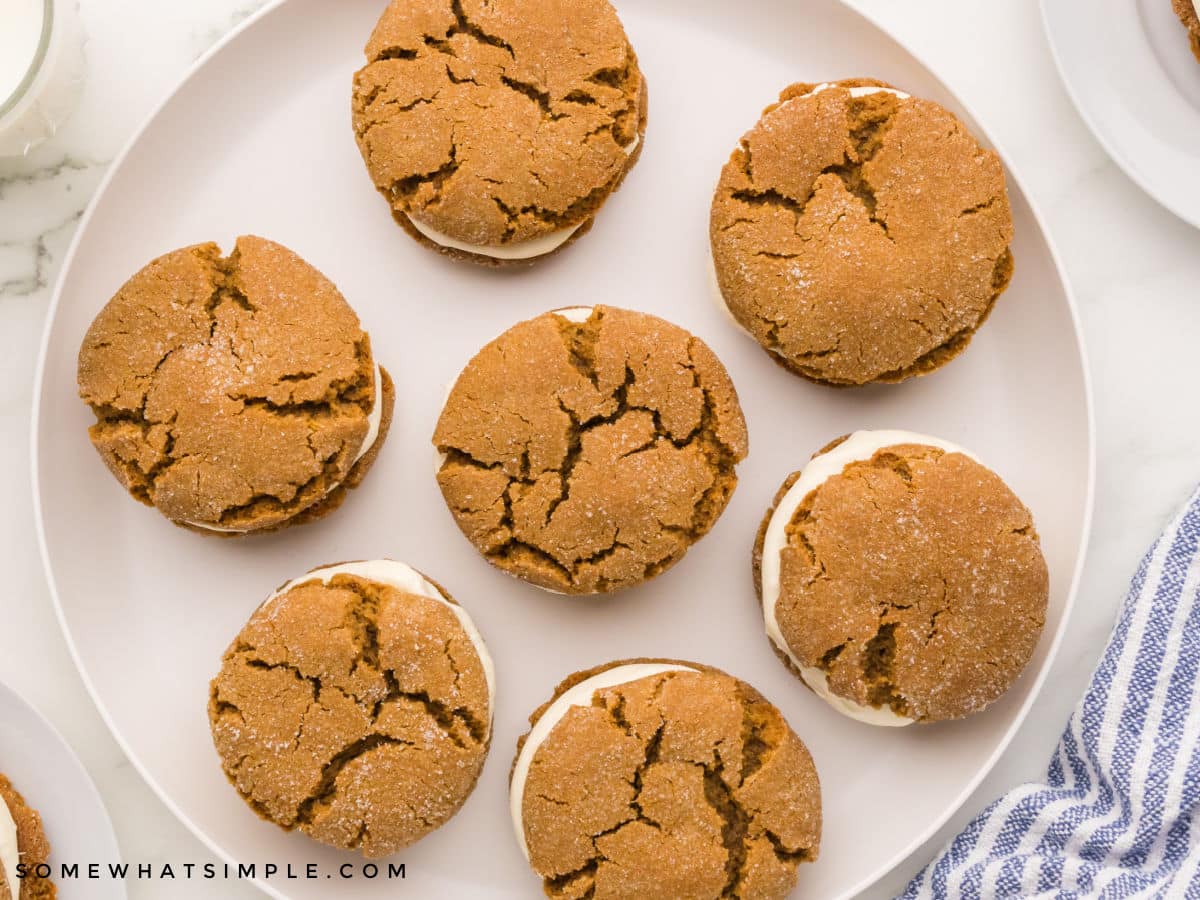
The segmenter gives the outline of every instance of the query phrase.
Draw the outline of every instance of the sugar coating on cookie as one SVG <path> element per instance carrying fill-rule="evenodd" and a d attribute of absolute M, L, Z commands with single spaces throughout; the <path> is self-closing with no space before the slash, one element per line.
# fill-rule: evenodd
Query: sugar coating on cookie
<path fill-rule="evenodd" d="M 704 898 L 742 897 L 783 898 L 795 886 L 798 865 L 817 858 L 821 829 L 820 784 L 810 754 L 778 711 L 751 687 L 715 669 L 684 661 L 629 660 L 576 674 L 560 685 L 553 698 L 530 718 L 532 729 L 519 745 L 510 788 L 517 838 L 549 897 L 593 897 L 604 900 L 658 896 Z"/>
<path fill-rule="evenodd" d="M 272 529 L 316 517 L 335 507 L 370 467 L 390 424 L 393 396 L 390 380 L 373 358 L 369 339 L 353 310 L 330 281 L 287 248 L 259 237 L 240 237 L 231 256 L 224 257 L 214 243 L 175 250 L 149 263 L 125 284 L 94 320 L 79 350 L 79 392 L 97 417 L 90 437 L 108 467 L 129 492 L 176 523 L 212 533 L 235 534 Z"/>
<path fill-rule="evenodd" d="M 755 575 L 768 636 L 781 659 L 815 692 L 842 714 L 873 725 L 900 725 L 962 718 L 985 709 L 1009 689 L 1031 658 L 1044 626 L 1048 597 L 1048 572 L 1030 512 L 1001 479 L 965 450 L 942 440 L 904 432 L 859 432 L 832 444 L 786 481 L 760 528 L 755 553 Z"/>
<path fill-rule="evenodd" d="M 385 9 L 366 46 L 367 64 L 354 77 L 352 110 L 357 143 L 375 185 L 388 201 L 398 222 L 416 238 L 445 252 L 479 261 L 512 261 L 549 254 L 582 231 L 635 162 L 645 129 L 646 89 L 634 52 L 609 0 L 395 0 Z"/>
<path fill-rule="evenodd" d="M 53 900 L 57 892 L 53 880 L 36 875 L 36 869 L 48 862 L 51 850 L 39 813 L 30 807 L 8 778 L 0 773 L 0 898 L 6 900 Z M 27 875 L 23 879 L 18 877 L 18 865 L 24 863 Z"/>
<path fill-rule="evenodd" d="M 10 900 L 8 892 L 20 884 L 18 877 L 18 866 L 20 861 L 19 840 L 16 823 L 6 802 L 0 796 L 0 900 Z"/>
<path fill-rule="evenodd" d="M 551 591 L 576 594 L 612 591 L 638 584 L 677 562 L 715 523 L 736 486 L 735 467 L 748 453 L 745 422 L 729 375 L 706 344 L 684 330 L 652 315 L 600 306 L 545 314 L 513 327 L 482 350 L 459 375 L 442 412 L 432 441 L 443 456 L 437 478 L 444 497 L 463 533 L 491 563 L 512 574 Z"/>
<path fill-rule="evenodd" d="M 1174 10 L 1187 30 L 1192 52 L 1200 62 L 1200 9 L 1193 0 L 1172 0 Z"/>
<path fill-rule="evenodd" d="M 209 716 L 214 741 L 227 776 L 254 812 L 288 830 L 297 829 L 326 844 L 374 858 L 393 854 L 446 823 L 463 805 L 480 775 L 491 739 L 495 678 L 490 656 L 469 616 L 440 588 L 408 566 L 388 559 L 319 568 L 285 585 L 260 607 L 226 652 L 221 670 L 211 685 Z"/>
<path fill-rule="evenodd" d="M 1013 226 L 1002 166 L 995 152 L 984 149 L 955 115 L 932 101 L 913 97 L 882 82 L 858 79 L 788 87 L 741 142 L 722 172 L 711 210 L 710 236 L 720 291 L 735 320 L 787 369 L 818 382 L 843 385 L 898 381 L 936 369 L 963 350 L 1011 279 Z"/>

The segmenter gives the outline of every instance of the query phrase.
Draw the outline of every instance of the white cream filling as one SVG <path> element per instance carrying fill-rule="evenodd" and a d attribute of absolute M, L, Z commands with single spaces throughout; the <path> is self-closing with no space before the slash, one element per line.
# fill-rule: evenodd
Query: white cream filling
<path fill-rule="evenodd" d="M 382 397 L 383 385 L 379 364 L 375 361 L 373 369 L 373 404 L 368 417 L 368 430 L 361 447 L 353 462 L 355 463 L 362 459 L 372 448 L 378 439 L 382 421 L 383 407 Z"/>
<path fill-rule="evenodd" d="M 438 231 L 409 215 L 409 222 L 424 236 L 440 246 L 501 260 L 523 260 L 535 258 L 551 253 L 567 242 L 584 222 L 521 242 L 499 246 L 470 244 Z"/>
<path fill-rule="evenodd" d="M 381 426 L 383 409 L 382 396 L 383 384 L 378 362 L 376 362 L 373 369 L 374 389 L 375 394 L 373 405 L 368 417 L 368 431 L 358 452 L 351 464 L 350 469 L 369 452 L 378 439 Z M 235 533 L 242 534 L 247 533 L 250 529 L 242 528 L 228 528 L 200 522 L 188 521 L 188 525 L 210 531 L 222 533 Z M 326 490 L 326 496 L 342 483 L 338 480 Z"/>
<path fill-rule="evenodd" d="M 502 245 L 482 245 L 461 241 L 435 229 L 410 215 L 408 220 L 422 235 L 440 246 L 490 258 L 505 260 L 525 260 L 547 255 L 565 244 L 587 221 L 520 242 Z M 627 156 L 631 156 L 640 144 L 642 135 L 637 134 L 632 142 L 623 149 Z"/>
<path fill-rule="evenodd" d="M 13 900 L 19 896 L 21 883 L 17 875 L 19 860 L 19 849 L 17 827 L 10 810 L 4 799 L 0 797 L 0 862 L 3 866 L 9 891 Z"/>
<path fill-rule="evenodd" d="M 510 812 L 518 843 L 527 861 L 530 857 L 523 825 L 523 806 L 526 783 L 531 764 L 538 750 L 555 727 L 572 707 L 586 707 L 591 705 L 594 694 L 599 690 L 626 684 L 667 672 L 697 672 L 691 667 L 669 664 L 637 663 L 613 667 L 589 678 L 567 690 L 550 705 L 530 730 L 514 766 L 510 786 Z"/>
<path fill-rule="evenodd" d="M 590 318 L 595 308 L 587 305 L 586 306 L 570 307 L 553 310 L 551 313 L 574 323 L 584 323 Z"/>
<path fill-rule="evenodd" d="M 494 714 L 495 694 L 495 676 L 494 665 L 483 639 L 466 610 L 460 605 L 450 602 L 438 588 L 413 568 L 401 562 L 386 559 L 346 563 L 317 569 L 287 583 L 265 601 L 264 606 L 296 587 L 315 581 L 327 584 L 337 575 L 348 575 L 393 587 L 404 592 L 432 599 L 443 604 L 453 612 L 474 647 L 484 671 L 489 693 L 489 729 Z"/>
<path fill-rule="evenodd" d="M 911 95 L 895 89 L 876 86 L 856 86 L 847 89 L 852 97 L 860 97 L 878 93 L 889 93 L 901 99 L 909 99 Z M 794 99 L 812 96 L 829 89 L 840 86 L 833 83 L 823 83 L 818 85 L 806 94 Z"/>
<path fill-rule="evenodd" d="M 810 461 L 794 484 L 779 502 L 771 518 L 764 536 L 761 565 L 762 604 L 765 628 L 771 640 L 799 670 L 804 681 L 811 689 L 840 713 L 867 724 L 901 726 L 911 724 L 914 720 L 899 715 L 890 709 L 864 706 L 834 695 L 829 690 L 825 673 L 818 668 L 806 666 L 795 656 L 784 638 L 777 617 L 777 608 L 780 590 L 781 553 L 787 544 L 786 528 L 808 495 L 853 463 L 870 460 L 879 450 L 903 444 L 912 444 L 936 447 L 948 453 L 960 453 L 977 462 L 978 458 L 961 447 L 940 439 L 904 431 L 903 430 L 857 431 L 838 446 Z"/>

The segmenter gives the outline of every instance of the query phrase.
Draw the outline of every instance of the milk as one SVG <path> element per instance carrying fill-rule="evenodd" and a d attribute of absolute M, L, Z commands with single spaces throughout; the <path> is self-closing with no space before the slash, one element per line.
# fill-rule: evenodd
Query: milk
<path fill-rule="evenodd" d="M 4 107 L 25 78 L 37 54 L 43 30 L 45 6 L 44 0 L 0 0 L 0 108 Z"/>
<path fill-rule="evenodd" d="M 77 0 L 0 0 L 0 157 L 21 155 L 53 134 L 74 109 L 82 88 L 84 72 L 83 34 L 79 24 Z"/>

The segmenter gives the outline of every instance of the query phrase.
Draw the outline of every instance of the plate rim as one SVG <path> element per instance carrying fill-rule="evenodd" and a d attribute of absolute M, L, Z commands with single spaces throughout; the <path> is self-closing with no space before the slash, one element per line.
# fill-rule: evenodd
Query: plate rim
<path fill-rule="evenodd" d="M 1083 121 L 1091 135 L 1101 146 L 1106 155 L 1145 194 L 1162 207 L 1190 226 L 1200 229 L 1200 206 L 1192 211 L 1179 204 L 1172 195 L 1157 186 L 1133 158 L 1128 155 L 1099 123 L 1088 105 L 1082 102 L 1081 95 L 1074 82 L 1069 76 L 1056 30 L 1051 24 L 1050 0 L 1039 0 L 1039 15 L 1059 80 L 1066 92 L 1073 108 Z"/>
<path fill-rule="evenodd" d="M 950 804 L 896 854 L 833 900 L 848 900 L 864 892 L 908 859 L 955 815 L 994 768 L 1024 724 L 1034 703 L 1039 699 L 1072 620 L 1093 530 L 1096 480 L 1096 427 L 1092 373 L 1078 304 L 1059 251 L 1042 212 L 1007 153 L 973 109 L 925 58 L 872 14 L 859 8 L 853 0 L 834 0 L 852 15 L 883 33 L 915 61 L 972 121 L 976 129 L 1000 157 L 1007 175 L 1018 188 L 1031 213 L 1047 249 L 1068 308 L 1080 367 L 1085 409 L 1087 450 L 1086 488 L 1076 564 L 1071 576 L 1060 623 L 1051 640 L 1041 670 L 1035 675 L 1028 694 L 993 751 Z M 178 805 L 150 773 L 114 723 L 82 659 L 64 611 L 51 564 L 40 492 L 39 440 L 42 400 L 51 337 L 67 276 L 94 212 L 133 148 L 182 88 L 231 43 L 289 0 L 269 0 L 200 55 L 140 123 L 112 161 L 82 215 L 59 270 L 43 326 L 33 386 L 30 443 L 31 488 L 36 535 L 43 572 L 59 626 L 76 669 L 106 728 L 141 778 L 176 819 L 218 859 L 234 864 L 238 861 L 215 842 Z M 291 900 L 284 892 L 257 877 L 246 881 L 276 900 Z"/>
<path fill-rule="evenodd" d="M 101 836 L 115 850 L 116 858 L 110 862 L 123 863 L 124 859 L 117 833 L 103 796 L 87 768 L 79 757 L 72 745 L 45 714 L 36 706 L 4 681 L 0 681 L 0 697 L 7 696 L 18 706 L 24 709 L 38 725 L 44 729 L 46 735 L 55 741 L 64 749 L 82 779 L 82 785 L 103 815 L 103 821 L 106 826 Z M 124 879 L 108 879 L 114 886 L 117 896 L 128 898 L 128 892 Z"/>
<path fill-rule="evenodd" d="M 1034 679 L 1029 693 L 993 752 L 943 813 L 876 872 L 861 880 L 837 900 L 847 900 L 862 893 L 901 865 L 937 834 L 963 807 L 983 781 L 992 771 L 1025 723 L 1030 711 L 1041 695 L 1071 623 L 1087 559 L 1094 522 L 1097 458 L 1094 389 L 1090 362 L 1078 303 L 1059 249 L 1040 206 L 1005 149 L 974 109 L 910 43 L 896 34 L 875 15 L 859 8 L 853 0 L 839 0 L 843 6 L 887 35 L 924 68 L 970 118 L 980 133 L 999 156 L 1008 178 L 1016 184 L 1038 227 L 1063 290 L 1074 329 L 1076 347 L 1081 367 L 1087 429 L 1087 485 L 1078 553 L 1060 623 L 1048 647 L 1045 661 Z M 1041 0 L 1042 10 L 1047 0 Z"/>

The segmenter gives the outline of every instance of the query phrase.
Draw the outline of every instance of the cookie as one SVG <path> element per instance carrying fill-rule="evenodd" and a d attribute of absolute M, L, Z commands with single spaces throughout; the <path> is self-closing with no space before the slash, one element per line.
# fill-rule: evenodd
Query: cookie
<path fill-rule="evenodd" d="M 1196 58 L 1200 61 L 1200 14 L 1193 0 L 1172 0 L 1173 8 L 1188 32 L 1191 48 Z"/>
<path fill-rule="evenodd" d="M 577 673 L 559 685 L 552 699 L 530 716 L 531 730 L 520 740 L 510 779 L 510 807 L 518 843 L 549 897 L 605 899 L 656 897 L 781 899 L 795 886 L 798 864 L 817 859 L 821 829 L 820 783 L 809 752 L 776 709 L 752 687 L 716 669 L 694 663 L 665 660 L 627 660 Z"/>
<path fill-rule="evenodd" d="M 831 444 L 785 481 L 759 530 L 754 557 L 754 574 L 768 636 L 778 655 L 805 684 L 840 713 L 871 725 L 896 726 L 963 718 L 983 710 L 1009 689 L 1031 658 L 1044 626 L 1048 599 L 1048 572 L 1031 514 L 1002 480 L 964 449 L 938 439 L 900 431 L 862 431 Z"/>
<path fill-rule="evenodd" d="M 191 246 L 162 255 L 130 278 L 94 320 L 81 345 L 78 368 L 79 393 L 97 417 L 90 438 L 109 469 L 137 500 L 154 507 L 174 523 L 203 533 L 229 536 L 268 531 L 321 517 L 342 503 L 347 490 L 358 485 L 374 461 L 390 426 L 394 397 L 392 381 L 373 359 L 370 342 L 353 310 L 329 280 L 287 248 L 259 237 L 241 237 L 228 258 L 212 243 Z"/>
<path fill-rule="evenodd" d="M 0 900 L 52 900 L 56 895 L 56 887 L 50 878 L 36 875 L 37 868 L 48 864 L 51 848 L 43 829 L 41 818 L 37 811 L 28 806 L 23 798 L 6 776 L 0 774 Z M 19 865 L 24 865 L 25 878 L 20 877 Z"/>
<path fill-rule="evenodd" d="M 798 84 L 787 88 L 740 143 L 723 170 L 711 208 L 710 235 L 719 291 L 734 318 L 780 364 L 802 377 L 834 386 L 898 381 L 938 369 L 965 348 L 1011 279 L 1013 223 L 999 156 L 983 148 L 955 115 L 932 101 L 913 97 L 877 80 L 857 79 L 823 84 Z"/>
<path fill-rule="evenodd" d="M 705 343 L 678 327 L 648 314 L 600 306 L 560 310 L 520 323 L 482 349 L 456 380 L 432 437 L 441 457 L 436 480 L 461 530 L 490 563 L 541 588 L 571 594 L 609 592 L 636 585 L 665 571 L 714 525 L 736 487 L 735 465 L 747 455 L 747 431 L 735 390 L 723 366 Z"/>
<path fill-rule="evenodd" d="M 296 829 L 325 844 L 376 858 L 393 854 L 446 823 L 462 807 L 480 775 L 491 740 L 495 677 L 490 655 L 469 616 L 444 590 L 401 562 L 380 560 L 321 567 L 283 586 L 263 603 L 225 653 L 220 672 L 211 684 L 209 715 L 214 742 L 226 774 L 251 810 L 286 830 Z"/>
<path fill-rule="evenodd" d="M 608 0 L 394 0 L 382 14 L 365 48 L 367 63 L 353 78 L 353 125 L 358 145 L 374 185 L 389 203 L 396 221 L 416 240 L 449 256 L 492 265 L 534 260 L 559 250 L 587 231 L 597 212 L 638 160 L 645 132 L 647 108 L 646 84 L 619 18 Z"/>

